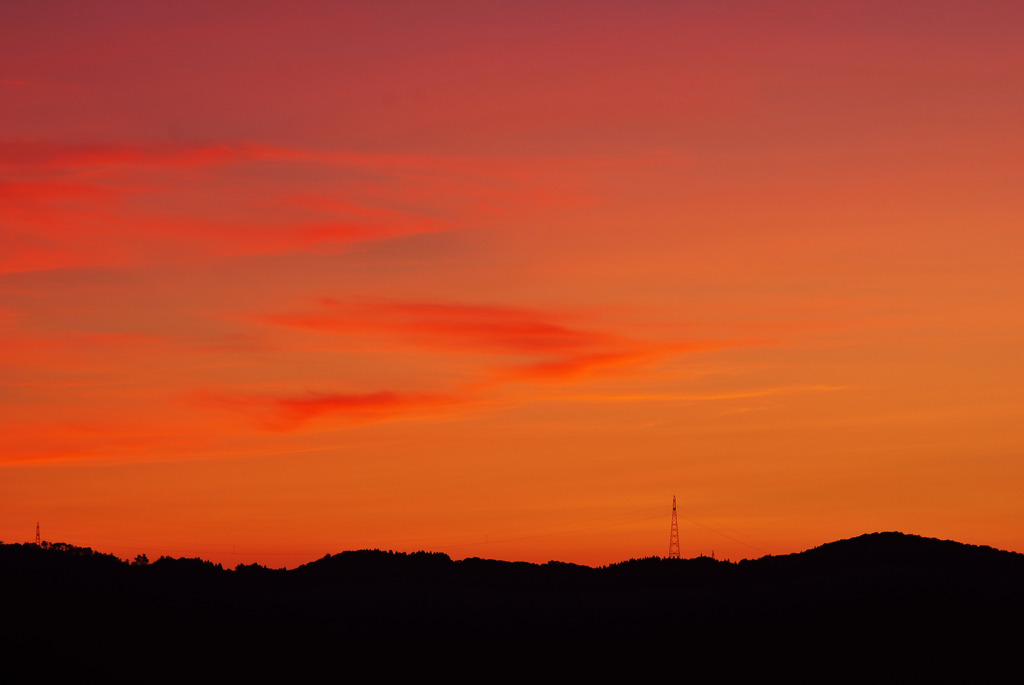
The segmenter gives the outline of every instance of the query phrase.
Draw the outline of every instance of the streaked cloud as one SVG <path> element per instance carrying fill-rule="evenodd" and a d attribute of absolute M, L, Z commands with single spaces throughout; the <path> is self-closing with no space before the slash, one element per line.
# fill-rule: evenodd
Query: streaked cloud
<path fill-rule="evenodd" d="M 446 181 L 428 175 L 406 178 L 403 164 L 430 165 L 432 160 L 290 149 L 248 142 L 211 144 L 129 143 L 68 144 L 49 141 L 0 141 L 0 197 L 5 207 L 5 221 L 0 230 L 6 248 L 0 256 L 0 272 L 19 272 L 67 267 L 149 265 L 188 258 L 340 251 L 355 243 L 447 230 L 458 220 L 452 210 L 425 199 L 416 206 L 407 199 L 413 190 L 425 198 L 440 196 L 430 188 Z M 357 188 L 312 192 L 300 178 L 312 177 L 318 186 L 333 186 L 339 167 L 354 178 L 370 170 L 376 180 L 370 192 L 363 181 L 351 181 Z M 228 165 L 236 168 L 247 186 L 241 191 L 236 180 L 213 172 Z M 282 173 L 279 164 L 291 165 L 288 173 Z"/>
<path fill-rule="evenodd" d="M 373 423 L 435 413 L 440 410 L 464 403 L 466 399 L 440 395 L 398 393 L 391 390 L 371 393 L 353 394 L 311 392 L 285 396 L 259 396 L 231 397 L 206 394 L 205 399 L 211 403 L 221 405 L 250 416 L 264 429 L 276 432 L 297 430 L 310 421 L 322 417 L 334 419 L 336 423 L 347 424 Z"/>
<path fill-rule="evenodd" d="M 568 323 L 576 317 L 533 308 L 472 303 L 432 303 L 409 301 L 346 301 L 325 297 L 304 313 L 263 315 L 254 318 L 260 323 L 342 337 L 352 344 L 364 337 L 391 342 L 382 355 L 458 355 L 459 360 L 473 359 L 476 380 L 458 388 L 450 387 L 429 395 L 410 395 L 388 392 L 360 394 L 314 392 L 308 396 L 269 401 L 256 398 L 251 402 L 278 417 L 266 423 L 281 429 L 299 428 L 305 418 L 326 414 L 370 417 L 424 411 L 460 405 L 467 407 L 485 398 L 518 397 L 511 384 L 583 384 L 590 376 L 626 375 L 670 357 L 741 345 L 764 344 L 755 340 L 660 341 L 645 340 Z"/>

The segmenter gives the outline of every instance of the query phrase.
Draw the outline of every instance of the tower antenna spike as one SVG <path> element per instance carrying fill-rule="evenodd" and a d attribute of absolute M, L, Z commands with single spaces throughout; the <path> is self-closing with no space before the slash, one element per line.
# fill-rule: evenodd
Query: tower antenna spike
<path fill-rule="evenodd" d="M 676 502 L 676 496 L 673 494 L 671 521 L 670 537 L 668 558 L 680 559 L 680 547 L 677 517 Z"/>

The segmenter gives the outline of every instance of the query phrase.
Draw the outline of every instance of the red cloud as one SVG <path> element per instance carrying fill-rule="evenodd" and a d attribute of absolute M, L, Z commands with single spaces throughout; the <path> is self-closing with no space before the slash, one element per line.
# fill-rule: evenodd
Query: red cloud
<path fill-rule="evenodd" d="M 624 340 L 615 345 L 593 352 L 582 352 L 560 356 L 530 364 L 507 368 L 498 374 L 505 380 L 544 381 L 568 381 L 597 373 L 640 366 L 653 363 L 670 356 L 724 348 L 742 344 L 760 344 L 756 341 L 703 341 L 683 343 L 632 341 Z"/>
<path fill-rule="evenodd" d="M 491 365 L 479 370 L 481 381 L 472 386 L 476 392 L 490 392 L 510 382 L 570 382 L 598 373 L 635 368 L 673 355 L 740 344 L 736 342 L 678 342 L 646 341 L 568 326 L 555 320 L 553 314 L 517 307 L 407 302 L 353 303 L 324 298 L 313 313 L 264 316 L 260 320 L 281 326 L 349 336 L 384 335 L 425 350 L 506 356 L 527 362 Z M 304 419 L 329 411 L 360 415 L 430 409 L 454 402 L 449 395 L 410 396 L 379 393 L 367 395 L 315 395 L 305 398 L 278 401 L 275 405 L 277 419 L 284 428 L 297 426 Z"/>
<path fill-rule="evenodd" d="M 204 144 L 107 142 L 83 144 L 34 140 L 0 140 L 0 199 L 7 210 L 0 237 L 7 248 L 0 256 L 0 273 L 71 267 L 163 263 L 185 258 L 304 252 L 335 252 L 354 243 L 442 231 L 461 226 L 466 213 L 500 213 L 537 204 L 524 160 L 512 158 L 500 161 L 467 157 L 304 150 L 241 141 Z M 227 174 L 209 167 L 244 166 Z M 551 340 L 551 335 L 526 333 L 527 338 Z M 281 162 L 302 173 L 281 173 Z M 510 338 L 523 337 L 509 329 Z"/>
<path fill-rule="evenodd" d="M 279 398 L 274 401 L 283 411 L 284 417 L 289 417 L 297 423 L 324 414 L 332 413 L 363 420 L 382 420 L 423 410 L 449 406 L 458 403 L 454 398 L 435 395 L 412 395 L 389 392 L 377 392 L 362 394 L 331 394 L 313 393 L 300 397 Z"/>
<path fill-rule="evenodd" d="M 303 395 L 287 396 L 253 396 L 241 398 L 210 394 L 201 395 L 200 401 L 230 408 L 252 417 L 265 429 L 277 432 L 291 431 L 299 428 L 310 420 L 325 416 L 330 416 L 349 423 L 370 423 L 398 419 L 453 407 L 468 402 L 466 398 L 432 394 L 408 394 L 389 391 L 367 393 L 334 393 L 310 392 Z"/>
<path fill-rule="evenodd" d="M 330 417 L 345 423 L 375 422 L 444 411 L 479 403 L 484 399 L 500 401 L 509 384 L 520 382 L 533 383 L 574 382 L 595 374 L 629 370 L 675 355 L 742 344 L 754 344 L 758 341 L 655 341 L 635 339 L 566 325 L 556 320 L 555 314 L 530 309 L 506 306 L 401 302 L 346 302 L 325 297 L 311 313 L 262 316 L 258 320 L 280 326 L 350 336 L 394 337 L 400 344 L 421 350 L 464 353 L 471 359 L 476 355 L 505 356 L 511 363 L 487 363 L 478 370 L 478 380 L 458 388 L 426 393 L 407 393 L 388 391 L 362 393 L 312 392 L 303 395 L 215 398 L 216 403 L 254 417 L 264 429 L 282 432 L 299 429 L 311 420 Z"/>
<path fill-rule="evenodd" d="M 533 380 L 567 380 L 584 376 L 600 370 L 633 365 L 653 360 L 661 356 L 657 349 L 639 349 L 614 352 L 604 352 L 589 354 L 579 354 L 512 368 L 506 372 L 506 377 L 510 379 Z"/>
<path fill-rule="evenodd" d="M 0 227 L 0 237 L 8 248 L 0 257 L 0 273 L 78 266 L 163 262 L 182 256 L 222 256 L 335 251 L 356 243 L 451 229 L 454 220 L 436 208 L 395 210 L 386 199 L 387 192 L 409 191 L 408 180 L 398 180 L 395 167 L 383 172 L 390 181 L 376 184 L 370 202 L 341 201 L 312 192 L 295 194 L 298 183 L 254 169 L 251 184 L 239 192 L 228 177 L 209 173 L 198 175 L 183 172 L 206 166 L 283 161 L 305 165 L 345 166 L 380 165 L 383 161 L 371 155 L 309 152 L 250 143 L 202 145 L 160 144 L 69 144 L 35 141 L 0 141 L 0 201 L 5 207 L 6 224 Z M 218 198 L 221 183 L 234 202 L 222 205 Z M 438 181 L 425 175 L 418 183 L 433 187 Z M 323 169 L 311 174 L 319 179 L 332 172 Z M 221 209 L 211 214 L 208 210 L 212 201 Z"/>
<path fill-rule="evenodd" d="M 577 351 L 612 346 L 625 342 L 603 333 L 575 329 L 551 321 L 552 316 L 526 309 L 500 306 L 435 304 L 400 302 L 347 303 L 325 298 L 318 313 L 275 315 L 260 317 L 265 321 L 278 325 L 334 333 L 387 333 L 425 347 L 483 353 L 540 355 Z"/>

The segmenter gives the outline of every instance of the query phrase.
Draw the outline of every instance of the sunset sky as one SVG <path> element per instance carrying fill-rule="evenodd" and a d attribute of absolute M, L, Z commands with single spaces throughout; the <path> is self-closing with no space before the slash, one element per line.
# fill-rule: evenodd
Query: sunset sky
<path fill-rule="evenodd" d="M 867 532 L 893 530 L 1024 551 L 1024 5 L 1018 2 L 117 2 L 42 2 L 0 2 L 0 541 L 30 542 L 40 521 L 43 537 L 129 557 L 141 553 L 290 567 L 347 549 L 432 550 L 453 556 L 600 564 L 667 553 L 672 495 L 678 496 L 682 555 L 740 559 L 787 553 Z"/>

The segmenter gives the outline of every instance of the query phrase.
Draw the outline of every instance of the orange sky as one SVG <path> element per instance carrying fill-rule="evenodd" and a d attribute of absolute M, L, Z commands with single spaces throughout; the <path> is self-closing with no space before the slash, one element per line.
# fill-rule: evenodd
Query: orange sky
<path fill-rule="evenodd" d="M 1024 356 L 1024 88 L 1024 10 L 1018 2 L 546 3 L 126 2 L 0 4 L 0 541 L 30 541 L 39 520 L 44 537 L 118 554 L 200 556 L 225 564 L 294 565 L 346 549 L 369 547 L 541 562 L 552 559 L 595 565 L 667 552 L 671 497 L 679 496 L 682 554 L 736 559 L 789 552 L 870 531 L 894 530 L 1024 551 Z"/>

